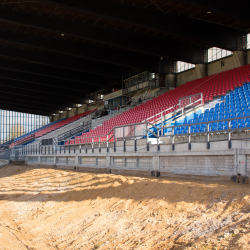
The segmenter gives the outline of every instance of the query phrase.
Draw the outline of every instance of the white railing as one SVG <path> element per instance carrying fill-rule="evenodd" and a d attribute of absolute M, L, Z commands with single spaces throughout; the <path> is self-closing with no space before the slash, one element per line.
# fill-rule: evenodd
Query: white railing
<path fill-rule="evenodd" d="M 109 144 L 116 141 L 118 139 L 135 139 L 138 137 L 142 137 L 146 136 L 148 144 L 148 132 L 149 132 L 156 136 L 159 141 L 160 132 L 163 136 L 163 129 L 165 129 L 167 125 L 163 123 L 163 117 L 165 122 L 165 117 L 181 111 L 181 115 L 183 115 L 186 108 L 195 108 L 199 106 L 203 105 L 202 93 L 198 94 L 182 98 L 179 99 L 179 103 L 174 106 L 167 109 L 153 116 L 148 118 L 141 123 L 133 124 L 128 124 L 120 126 L 115 127 L 110 130 L 108 134 L 104 135 L 99 135 L 69 140 L 61 141 L 60 144 L 57 141 L 56 149 L 59 145 L 61 153 L 61 146 L 63 146 L 65 151 L 65 146 L 69 146 L 68 147 L 77 145 L 81 148 L 82 145 L 90 144 L 93 150 L 95 144 L 99 144 L 99 148 L 101 147 L 100 144 L 106 144 L 107 149 L 109 148 Z M 40 153 L 40 147 L 33 145 L 28 145 L 21 149 L 23 154 L 30 152 Z M 158 128 L 153 124 L 160 120 L 161 120 L 161 128 Z M 163 113 L 172 109 L 176 109 L 173 112 L 166 114 Z M 153 128 L 157 129 L 157 133 L 155 133 L 151 130 L 149 130 Z M 54 148 L 52 147 L 49 152 L 50 153 L 54 153 Z M 152 121 L 149 120 L 155 117 L 157 118 Z M 44 152 L 46 155 L 46 146 Z M 185 105 L 183 104 L 183 100 L 185 101 Z M 190 111 L 191 109 L 187 110 Z"/>
<path fill-rule="evenodd" d="M 186 110 L 184 109 L 197 107 L 204 104 L 202 93 L 198 93 L 200 94 L 197 94 L 185 97 L 179 99 L 179 103 L 150 117 L 146 119 L 146 121 L 150 121 L 152 123 L 156 123 L 160 121 L 162 122 L 166 120 L 167 117 L 172 116 L 173 113 L 176 113 L 181 112 L 182 115 L 184 115 L 185 111 Z M 171 110 L 173 110 L 173 112 L 166 113 Z"/>

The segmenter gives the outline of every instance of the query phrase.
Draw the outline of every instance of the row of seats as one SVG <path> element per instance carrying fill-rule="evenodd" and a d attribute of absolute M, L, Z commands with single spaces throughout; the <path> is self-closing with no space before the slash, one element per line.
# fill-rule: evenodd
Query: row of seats
<path fill-rule="evenodd" d="M 189 124 L 204 122 L 216 121 L 225 119 L 236 118 L 240 118 L 236 120 L 232 120 L 230 124 L 230 128 L 234 129 L 235 128 L 244 128 L 250 126 L 250 118 L 242 118 L 243 117 L 250 116 L 250 83 L 246 83 L 241 87 L 237 88 L 228 95 L 221 97 L 221 103 L 216 103 L 215 108 L 207 109 L 202 113 L 198 116 L 199 115 L 194 114 L 194 119 L 190 119 L 188 122 L 185 118 L 182 125 Z M 228 121 L 217 122 L 209 123 L 209 131 L 223 130 L 228 129 Z M 199 124 L 190 126 L 190 133 L 197 132 L 207 132 L 207 124 Z M 188 133 L 188 126 L 182 127 L 176 127 L 174 130 L 174 134 L 181 134 Z"/>
<path fill-rule="evenodd" d="M 44 135 L 62 127 L 79 119 L 82 117 L 89 115 L 91 113 L 96 111 L 96 109 L 93 109 L 95 110 L 85 112 L 71 117 L 63 120 L 46 128 L 35 133 L 35 138 L 40 137 Z"/>
<path fill-rule="evenodd" d="M 99 141 L 99 136 L 101 136 L 100 141 L 106 141 L 107 137 L 102 135 L 106 135 L 111 131 L 113 127 L 118 126 L 135 123 L 141 122 L 155 115 L 155 117 L 148 121 L 153 122 L 156 117 L 157 114 L 168 109 L 170 109 L 162 114 L 164 115 L 170 113 L 179 108 L 179 99 L 184 97 L 197 94 L 202 93 L 204 101 L 208 101 L 213 100 L 214 97 L 217 96 L 225 95 L 227 91 L 230 91 L 237 87 L 243 86 L 243 83 L 250 81 L 250 64 L 242 67 L 237 68 L 213 75 L 204 78 L 191 81 L 165 93 L 153 99 L 115 117 L 109 120 L 104 122 L 103 125 L 91 130 L 88 132 L 75 139 L 77 143 L 82 142 L 83 143 L 87 141 L 91 143 L 92 139 L 84 139 L 87 137 L 95 137 L 94 140 L 95 142 Z M 73 144 L 75 140 L 70 140 L 69 143 Z M 113 133 L 112 131 L 110 137 Z"/>
<path fill-rule="evenodd" d="M 35 130 L 31 132 L 14 139 L 14 143 L 12 143 L 10 144 L 10 148 L 13 148 L 14 146 L 21 145 L 30 141 L 35 138 L 35 132 L 37 132 L 46 128 L 61 121 L 65 119 L 66 118 L 59 120 L 48 124 L 43 126 L 38 129 Z"/>
<path fill-rule="evenodd" d="M 65 118 L 49 124 L 44 126 L 39 129 L 36 130 L 19 138 L 16 138 L 15 142 L 11 144 L 10 143 L 10 148 L 11 148 L 17 145 L 22 145 L 22 144 L 32 140 L 33 139 L 40 137 L 44 135 L 62 127 L 79 119 L 82 117 L 84 117 L 96 111 L 98 109 L 93 109 L 95 110 L 88 111 L 74 116 L 69 118 Z"/>

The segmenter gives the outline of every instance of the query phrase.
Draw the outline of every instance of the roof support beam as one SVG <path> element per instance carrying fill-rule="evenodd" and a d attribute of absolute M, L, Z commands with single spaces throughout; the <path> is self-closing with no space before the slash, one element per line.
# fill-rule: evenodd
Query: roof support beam
<path fill-rule="evenodd" d="M 147 36 L 139 35 L 138 34 L 108 29 L 104 29 L 96 26 L 78 25 L 68 23 L 61 20 L 43 17 L 42 18 L 35 15 L 22 14 L 17 12 L 13 13 L 5 10 L 3 11 L 0 10 L 0 20 L 6 21 L 11 23 L 23 25 L 59 34 L 64 34 L 69 36 L 117 47 L 149 55 L 184 61 L 192 63 L 202 63 L 203 55 L 203 51 L 205 47 L 201 48 L 193 44 L 180 42 L 179 40 L 165 40 Z M 61 38 L 59 47 L 65 44 Z M 173 25 L 165 25 L 169 27 Z M 28 40 L 27 36 L 25 40 Z"/>
<path fill-rule="evenodd" d="M 128 24 L 129 25 L 151 30 L 156 32 L 168 34 L 179 37 L 188 39 L 205 44 L 211 47 L 214 46 L 230 50 L 237 50 L 237 38 L 239 31 L 233 28 L 225 27 L 216 24 L 204 22 L 189 18 L 176 17 L 169 14 L 160 13 L 153 11 L 148 11 L 148 9 L 139 9 L 132 6 L 128 6 L 124 4 L 118 3 L 117 4 L 106 1 L 98 0 L 90 0 L 92 1 L 84 0 L 80 1 L 76 0 L 69 1 L 65 0 L 39 0 L 45 3 L 58 6 L 75 11 L 84 13 L 93 16 L 105 18 L 110 20 Z M 226 7 L 223 1 L 220 6 Z M 202 2 L 198 0 L 194 0 L 190 2 Z M 188 6 L 190 1 L 186 0 L 187 4 Z M 212 0 L 218 5 L 218 1 Z M 233 6 L 231 10 L 235 9 Z M 208 4 L 210 6 L 210 0 Z M 250 15 L 246 12 L 248 16 Z"/>
<path fill-rule="evenodd" d="M 0 69 L 0 78 L 22 82 L 22 86 L 26 86 L 28 90 L 29 88 L 33 89 L 40 90 L 45 93 L 52 92 L 56 94 L 54 95 L 63 95 L 67 94 L 69 96 L 77 96 L 75 97 L 83 96 L 87 93 L 90 93 L 96 91 L 96 87 L 100 88 L 103 86 L 92 83 L 92 85 L 89 83 L 85 82 L 73 83 L 69 81 L 61 79 L 48 77 L 46 76 L 32 74 L 20 72 L 16 71 L 14 75 L 11 70 Z M 82 86 L 86 86 L 83 89 Z"/>
<path fill-rule="evenodd" d="M 85 102 L 85 96 L 80 97 L 76 95 L 76 96 L 67 95 L 67 91 L 62 93 L 58 95 L 57 91 L 53 92 L 53 90 L 50 92 L 45 89 L 47 88 L 35 88 L 34 85 L 20 81 L 15 81 L 8 79 L 1 79 L 0 84 L 1 88 L 1 92 L 6 92 L 10 93 L 19 94 L 20 93 L 25 95 L 25 93 L 29 95 L 30 96 L 37 97 L 41 96 L 46 98 L 47 99 L 54 100 L 65 101 L 65 103 L 69 102 L 81 104 Z"/>
<path fill-rule="evenodd" d="M 75 107 L 75 104 L 71 102 L 65 102 L 57 100 L 49 100 L 41 98 L 38 97 L 40 96 L 34 96 L 36 97 L 31 96 L 23 95 L 15 93 L 11 93 L 4 91 L 4 92 L 1 90 L 2 95 L 4 99 L 12 100 L 16 100 L 20 102 L 20 103 L 27 102 L 33 104 L 37 104 L 40 106 L 44 107 L 44 105 L 48 105 L 50 107 L 60 109 L 66 110 L 66 108 L 71 108 Z"/>
<path fill-rule="evenodd" d="M 22 106 L 26 106 L 32 108 L 37 108 L 41 107 L 49 110 L 49 109 L 61 111 L 67 111 L 67 107 L 61 107 L 63 106 L 48 104 L 44 103 L 38 104 L 40 103 L 33 103 L 28 100 L 24 101 L 23 99 L 20 103 L 20 100 L 11 98 L 7 98 L 4 96 L 5 97 L 1 97 L 1 102 L 4 102 L 14 104 L 20 104 Z"/>
<path fill-rule="evenodd" d="M 21 46 L 30 46 L 30 47 L 62 54 L 58 58 L 69 56 L 63 64 L 68 64 L 74 60 L 77 62 L 74 65 L 84 59 L 84 63 L 87 63 L 87 60 L 97 62 L 96 67 L 101 66 L 101 63 L 105 63 L 117 65 L 129 68 L 136 68 L 154 71 L 156 73 L 170 73 L 167 68 L 163 70 L 159 71 L 159 66 L 160 56 L 144 55 L 144 54 L 132 51 L 117 50 L 85 44 L 77 44 L 58 39 L 52 39 L 22 34 L 0 31 L 0 41 Z M 34 52 L 34 55 L 32 55 L 33 52 L 9 49 L 10 48 L 0 48 L 0 55 L 5 55 L 13 58 L 17 57 L 29 60 L 41 60 L 44 62 L 55 56 L 45 55 L 41 55 L 41 59 L 35 57 L 41 53 Z M 186 50 L 185 56 L 192 61 L 204 61 L 204 55 L 203 51 L 199 52 L 198 55 L 190 55 Z M 163 58 L 165 62 L 170 64 L 175 61 Z M 97 73 L 100 69 L 96 69 Z"/>
<path fill-rule="evenodd" d="M 41 108 L 42 107 L 33 108 L 25 106 L 21 106 L 23 105 L 7 102 L 2 102 L 0 99 L 0 109 L 14 111 L 28 113 L 34 114 L 38 114 L 38 115 L 42 113 L 45 115 L 49 115 L 56 114 L 57 112 L 57 110 Z"/>
<path fill-rule="evenodd" d="M 227 0 L 226 2 L 222 1 L 212 0 L 207 1 L 193 0 L 175 0 L 175 2 L 178 2 L 189 6 L 194 7 L 201 9 L 205 11 L 209 11 L 209 12 L 218 14 L 237 19 L 247 23 L 250 24 L 250 19 L 249 12 L 248 8 L 244 8 L 241 4 L 236 4 L 236 2 L 231 0 Z"/>
<path fill-rule="evenodd" d="M 12 59 L 26 60 L 22 63 L 28 66 L 23 65 L 23 67 L 17 66 L 20 70 L 24 68 L 27 70 L 34 72 L 39 72 L 42 67 L 49 69 L 44 71 L 56 77 L 61 77 L 67 79 L 70 77 L 72 79 L 84 79 L 85 73 L 95 75 L 108 77 L 117 79 L 121 79 L 122 73 L 129 70 L 131 68 L 120 66 L 112 65 L 108 65 L 104 63 L 86 59 L 76 57 L 61 55 L 53 53 L 44 53 L 33 51 L 26 51 L 19 49 L 13 49 L 9 47 L 0 48 L 0 56 L 5 57 Z"/>

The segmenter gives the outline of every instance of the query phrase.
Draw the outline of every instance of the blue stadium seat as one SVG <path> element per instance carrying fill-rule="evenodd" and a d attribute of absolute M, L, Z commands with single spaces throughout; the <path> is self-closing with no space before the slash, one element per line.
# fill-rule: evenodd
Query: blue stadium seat
<path fill-rule="evenodd" d="M 232 129 L 237 128 L 238 128 L 238 121 L 236 120 L 232 120 L 231 123 L 231 127 Z"/>

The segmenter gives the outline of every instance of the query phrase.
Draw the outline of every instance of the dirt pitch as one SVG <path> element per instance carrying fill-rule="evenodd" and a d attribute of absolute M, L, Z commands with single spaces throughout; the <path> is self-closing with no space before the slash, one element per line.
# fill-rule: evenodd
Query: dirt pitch
<path fill-rule="evenodd" d="M 95 249 L 101 250 L 106 249 L 128 250 L 133 249 L 228 249 L 250 249 L 250 185 L 237 184 L 226 182 L 204 181 L 176 178 L 159 178 L 136 176 L 125 176 L 109 174 L 97 174 L 72 171 L 45 169 L 37 169 L 25 166 L 6 166 L 0 170 L 0 250 L 17 250 L 80 249 L 86 250 Z"/>

